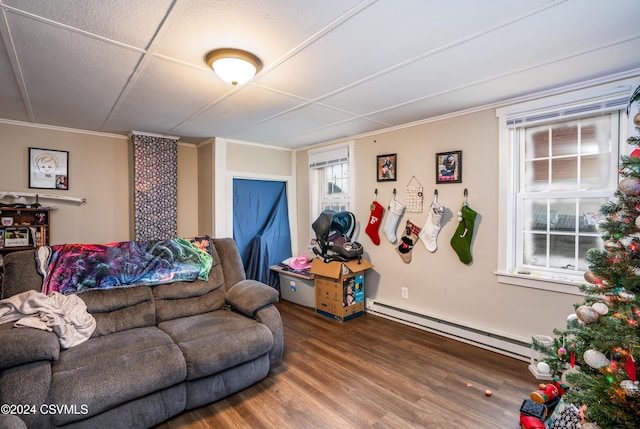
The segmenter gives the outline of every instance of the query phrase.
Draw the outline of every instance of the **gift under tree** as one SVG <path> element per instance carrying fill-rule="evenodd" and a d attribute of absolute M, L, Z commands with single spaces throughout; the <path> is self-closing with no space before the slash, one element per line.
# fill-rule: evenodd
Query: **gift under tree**
<path fill-rule="evenodd" d="M 555 329 L 552 344 L 543 344 L 534 338 L 532 347 L 544 353 L 545 359 L 537 365 L 547 365 L 569 388 L 563 395 L 563 401 L 584 409 L 584 421 L 594 423 L 603 429 L 640 429 L 640 385 L 637 377 L 637 367 L 640 358 L 640 156 L 637 149 L 629 155 L 621 157 L 620 180 L 614 200 L 600 207 L 603 220 L 597 225 L 604 242 L 604 249 L 590 249 L 587 255 L 589 269 L 584 276 L 587 283 L 580 287 L 585 294 L 584 301 L 575 305 L 575 314 L 571 313 L 567 319 L 567 329 Z M 640 147 L 640 114 L 636 114 L 634 122 L 637 132 L 626 141 L 633 146 Z"/>

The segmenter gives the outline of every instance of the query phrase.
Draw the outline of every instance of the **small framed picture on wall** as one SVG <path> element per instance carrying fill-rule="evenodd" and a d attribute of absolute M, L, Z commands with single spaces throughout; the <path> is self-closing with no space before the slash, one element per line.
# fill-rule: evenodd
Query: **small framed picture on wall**
<path fill-rule="evenodd" d="M 29 188 L 48 189 L 58 189 L 65 190 L 69 189 L 68 164 L 70 152 L 37 148 L 29 148 Z"/>
<path fill-rule="evenodd" d="M 377 180 L 378 182 L 393 181 L 397 181 L 397 154 L 387 154 L 385 155 L 378 155 L 376 163 Z"/>
<path fill-rule="evenodd" d="M 457 183 L 462 183 L 462 151 L 452 151 L 448 152 L 436 153 L 436 184 Z"/>

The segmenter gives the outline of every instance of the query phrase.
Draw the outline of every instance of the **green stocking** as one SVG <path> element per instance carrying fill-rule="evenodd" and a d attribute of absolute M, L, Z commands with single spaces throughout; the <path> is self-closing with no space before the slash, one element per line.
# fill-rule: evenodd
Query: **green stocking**
<path fill-rule="evenodd" d="M 463 205 L 460 212 L 458 213 L 460 222 L 450 242 L 453 248 L 457 254 L 461 262 L 468 264 L 472 262 L 471 245 L 477 213 L 466 205 Z"/>

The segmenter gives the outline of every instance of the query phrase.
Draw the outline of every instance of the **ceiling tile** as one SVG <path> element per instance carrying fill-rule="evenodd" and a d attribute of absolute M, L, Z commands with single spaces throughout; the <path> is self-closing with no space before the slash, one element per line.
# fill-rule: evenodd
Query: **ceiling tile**
<path fill-rule="evenodd" d="M 627 56 L 627 62 L 621 62 L 619 58 L 627 52 L 640 51 L 640 38 L 626 43 L 618 45 L 613 49 L 605 49 L 541 67 L 526 70 L 506 76 L 435 95 L 372 114 L 368 117 L 395 125 L 400 125 L 442 115 L 447 112 L 458 112 L 478 106 L 485 106 L 489 104 L 504 105 L 506 100 L 527 96 L 531 93 L 552 90 L 560 86 L 569 86 L 597 78 L 603 75 L 608 75 L 632 69 L 638 65 L 635 57 Z M 576 69 L 584 70 L 580 75 L 576 75 Z M 612 68 L 610 64 L 616 64 L 618 68 Z"/>
<path fill-rule="evenodd" d="M 177 2 L 171 17 L 174 24 L 167 30 L 156 52 L 192 64 L 206 64 L 205 59 L 207 53 L 214 49 L 228 47 L 243 49 L 251 52 L 259 57 L 266 67 L 344 13 L 360 2 L 356 0 L 325 0 L 321 2 L 304 2 L 288 0 L 263 0 L 229 1 L 191 0 Z"/>
<path fill-rule="evenodd" d="M 256 124 L 243 130 L 236 132 L 228 137 L 239 140 L 259 142 L 268 144 L 269 142 L 282 139 L 281 135 L 288 136 L 295 135 L 303 131 L 307 131 L 309 127 L 315 128 L 336 122 L 351 119 L 351 115 L 318 105 L 311 104 L 307 104 L 283 114 L 269 119 L 264 122 Z"/>
<path fill-rule="evenodd" d="M 161 58 L 151 58 L 130 86 L 125 98 L 114 112 L 106 126 L 123 131 L 134 129 L 139 130 L 154 130 L 158 133 L 162 134 L 166 133 L 171 134 L 173 129 L 230 90 L 229 86 L 220 81 L 210 69 L 201 69 L 174 62 Z M 184 94 L 191 94 L 187 98 Z"/>
<path fill-rule="evenodd" d="M 174 131 L 180 133 L 186 132 L 192 136 L 212 136 L 225 137 L 232 136 L 236 132 L 270 117 L 286 111 L 301 104 L 302 100 L 283 94 L 278 93 L 253 85 L 246 85 L 233 92 L 229 95 L 222 98 L 204 111 L 183 124 Z"/>
<path fill-rule="evenodd" d="M 56 23 L 139 48 L 146 48 L 156 33 L 168 11 L 172 0 L 101 0 L 97 1 L 85 0 L 4 0 L 4 4 L 17 8 L 25 13 L 34 15 L 33 20 L 40 19 Z M 10 8 L 9 13 L 14 13 Z"/>
<path fill-rule="evenodd" d="M 517 16 L 543 2 L 518 1 L 508 2 L 497 0 L 467 3 L 462 14 L 460 4 L 455 2 L 439 2 L 436 7 L 432 2 L 415 1 L 384 1 L 376 2 L 334 29 L 325 36 L 279 67 L 276 73 L 268 74 L 259 79 L 260 83 L 308 98 L 316 98 L 333 92 L 357 82 L 396 67 L 423 55 L 436 51 L 441 47 L 456 43 L 472 35 L 493 27 L 512 16 Z M 400 86 L 403 81 L 396 81 Z"/>
<path fill-rule="evenodd" d="M 599 63 L 577 69 L 572 64 L 573 58 L 586 57 L 592 50 L 594 57 L 602 46 L 619 53 L 613 46 L 634 36 L 632 18 L 617 22 L 610 21 L 606 29 L 602 23 L 595 34 L 592 28 L 568 29 L 565 22 L 558 22 L 553 17 L 552 8 L 525 23 L 515 23 L 487 33 L 445 50 L 438 51 L 415 62 L 396 69 L 329 97 L 322 99 L 322 103 L 359 114 L 365 114 L 409 103 L 413 100 L 431 98 L 460 89 L 520 73 L 529 69 L 540 70 L 545 66 L 560 62 L 577 81 L 591 77 L 591 69 L 598 69 L 600 74 L 613 73 L 621 68 L 615 64 L 621 61 L 612 56 L 607 63 Z M 520 86 L 503 91 L 504 98 L 515 92 L 534 91 L 534 87 L 522 80 Z M 550 38 L 540 35 L 538 29 L 544 25 L 550 34 L 570 33 L 572 37 Z M 636 57 L 624 62 L 628 66 L 640 64 Z M 389 91 L 389 82 L 403 82 Z M 490 92 L 484 95 L 488 102 L 495 98 Z M 580 13 L 575 13 L 576 19 L 588 20 Z M 640 34 L 635 34 L 637 41 Z"/>
<path fill-rule="evenodd" d="M 331 124 L 320 128 L 308 131 L 279 140 L 275 142 L 278 146 L 293 148 L 304 146 L 312 145 L 319 142 L 352 138 L 354 136 L 371 132 L 386 128 L 379 123 L 360 118 L 349 120 Z"/>
<path fill-rule="evenodd" d="M 0 94 L 2 94 L 2 102 L 0 102 L 0 118 L 21 121 L 28 121 L 29 119 L 18 85 L 5 49 L 0 49 Z"/>
<path fill-rule="evenodd" d="M 33 109 L 35 122 L 62 126 L 96 130 L 101 129 L 102 125 L 141 57 L 140 53 L 125 49 L 63 29 L 32 21 L 21 16 L 15 16 L 11 21 L 13 39 L 18 53 L 18 57 Z M 115 63 L 119 67 L 111 67 Z"/>

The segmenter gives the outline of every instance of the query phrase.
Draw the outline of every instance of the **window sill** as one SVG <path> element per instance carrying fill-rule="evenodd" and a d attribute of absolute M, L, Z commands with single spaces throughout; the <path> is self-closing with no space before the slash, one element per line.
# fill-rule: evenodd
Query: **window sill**
<path fill-rule="evenodd" d="M 569 278 L 553 277 L 547 277 L 537 274 L 521 274 L 510 272 L 495 272 L 499 283 L 508 284 L 518 286 L 545 290 L 553 292 L 569 294 L 579 296 L 584 296 L 584 293 L 580 291 L 579 287 L 582 283 Z"/>

